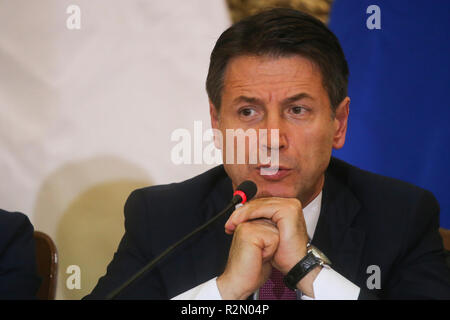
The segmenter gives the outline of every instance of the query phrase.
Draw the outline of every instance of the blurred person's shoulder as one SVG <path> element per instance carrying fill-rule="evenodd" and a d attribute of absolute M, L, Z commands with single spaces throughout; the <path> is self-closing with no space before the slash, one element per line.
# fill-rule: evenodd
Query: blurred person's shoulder
<path fill-rule="evenodd" d="M 14 234 L 18 229 L 28 230 L 29 231 L 33 231 L 33 227 L 27 215 L 19 212 L 11 212 L 0 209 L 0 239 L 8 238 Z"/>

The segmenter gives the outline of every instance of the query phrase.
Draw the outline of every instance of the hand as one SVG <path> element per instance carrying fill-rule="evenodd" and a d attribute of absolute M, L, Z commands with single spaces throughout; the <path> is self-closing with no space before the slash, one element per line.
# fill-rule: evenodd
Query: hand
<path fill-rule="evenodd" d="M 271 262 L 279 243 L 279 233 L 277 228 L 269 221 L 265 219 L 245 222 L 241 223 L 235 228 L 227 265 L 224 272 L 217 280 L 218 289 L 223 299 L 245 299 L 264 284 L 270 276 L 272 267 Z"/>
<path fill-rule="evenodd" d="M 255 219 L 263 218 L 270 219 L 276 226 L 279 231 L 279 244 L 273 258 L 273 266 L 281 272 L 285 274 L 305 256 L 307 252 L 306 246 L 309 239 L 306 230 L 306 226 L 300 201 L 295 198 L 282 198 L 273 197 L 269 198 L 259 198 L 251 201 L 234 211 L 228 220 L 225 225 L 226 233 L 231 234 L 243 223 Z"/>

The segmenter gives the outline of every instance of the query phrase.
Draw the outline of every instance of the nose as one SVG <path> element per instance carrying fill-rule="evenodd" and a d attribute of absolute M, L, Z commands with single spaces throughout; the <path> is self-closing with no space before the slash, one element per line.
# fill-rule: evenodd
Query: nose
<path fill-rule="evenodd" d="M 266 116 L 264 122 L 260 128 L 259 136 L 260 146 L 268 151 L 276 150 L 281 151 L 288 148 L 288 142 L 283 125 L 283 119 L 278 112 L 269 112 Z"/>

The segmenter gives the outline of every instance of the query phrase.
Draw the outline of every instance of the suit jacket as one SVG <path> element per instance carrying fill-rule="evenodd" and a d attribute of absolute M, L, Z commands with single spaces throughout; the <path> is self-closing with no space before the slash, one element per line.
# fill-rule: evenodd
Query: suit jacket
<path fill-rule="evenodd" d="M 35 251 L 35 243 L 33 235 L 34 229 L 27 216 L 21 213 L 15 212 L 7 212 L 0 209 L 0 299 L 35 299 L 38 290 L 41 283 L 41 279 L 37 272 L 37 267 Z"/>
<path fill-rule="evenodd" d="M 444 261 L 442 240 L 439 234 L 439 206 L 433 195 L 428 191 L 404 182 L 364 171 L 332 157 L 326 172 L 321 211 L 312 243 L 327 255 L 332 263 L 332 268 L 361 288 L 360 298 L 409 299 L 450 298 L 450 272 Z M 232 183 L 221 165 L 184 182 L 143 188 L 132 192 L 125 205 L 125 233 L 105 275 L 87 298 L 101 299 L 118 287 L 147 263 L 179 239 L 212 217 L 225 207 L 232 197 Z M 224 217 L 208 229 L 186 242 L 141 279 L 122 292 L 117 299 L 169 299 L 221 274 L 225 268 L 232 237 L 224 233 L 224 225 L 228 217 Z M 368 290 L 367 282 L 374 271 L 367 267 L 377 265 L 380 271 L 380 287 Z"/>

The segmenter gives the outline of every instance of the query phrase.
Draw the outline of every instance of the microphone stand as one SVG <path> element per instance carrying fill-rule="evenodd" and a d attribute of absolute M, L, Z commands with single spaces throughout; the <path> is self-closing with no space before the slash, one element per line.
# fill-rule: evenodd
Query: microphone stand
<path fill-rule="evenodd" d="M 240 195 L 236 195 L 228 205 L 221 212 L 205 223 L 197 228 L 169 247 L 154 259 L 141 269 L 137 272 L 128 280 L 119 287 L 110 293 L 106 298 L 106 300 L 112 300 L 125 289 L 134 282 L 150 270 L 161 260 L 165 257 L 176 248 L 184 242 L 193 236 L 206 228 L 232 209 L 239 203 L 243 200 Z"/>

